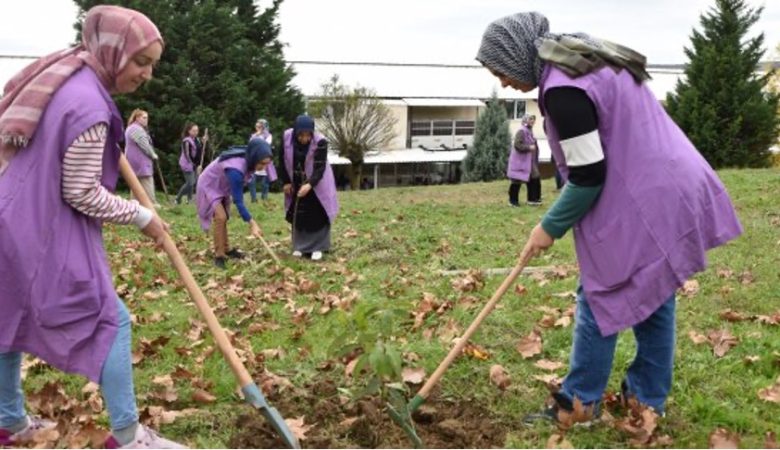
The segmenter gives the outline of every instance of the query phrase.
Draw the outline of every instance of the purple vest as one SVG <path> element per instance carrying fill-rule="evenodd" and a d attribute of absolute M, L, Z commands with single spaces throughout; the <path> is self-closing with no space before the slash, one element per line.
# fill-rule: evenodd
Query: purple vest
<path fill-rule="evenodd" d="M 180 168 L 185 172 L 194 172 L 197 165 L 200 161 L 194 161 L 194 159 L 197 155 L 197 147 L 195 141 L 192 137 L 187 136 L 182 140 L 181 145 L 180 159 L 179 160 Z M 185 150 L 189 150 L 189 161 L 185 155 Z"/>
<path fill-rule="evenodd" d="M 742 229 L 726 190 L 713 170 L 670 117 L 645 84 L 637 84 L 627 70 L 616 72 L 608 66 L 585 76 L 572 79 L 558 69 L 548 65 L 544 71 L 539 88 L 539 105 L 543 108 L 543 98 L 547 89 L 563 86 L 575 87 L 585 91 L 596 106 L 600 135 L 607 168 L 606 180 L 599 198 L 592 208 L 574 227 L 575 244 L 584 291 L 602 334 L 609 335 L 644 321 L 692 275 L 706 268 L 706 251 L 739 236 Z M 550 146 L 564 178 L 568 175 L 564 154 L 554 127 L 545 126 Z"/>
<path fill-rule="evenodd" d="M 140 128 L 144 133 L 149 134 L 137 123 L 133 123 L 125 130 L 125 154 L 133 170 L 138 177 L 149 177 L 153 176 L 153 161 L 143 152 L 135 141 L 130 137 L 132 132 L 136 129 Z"/>
<path fill-rule="evenodd" d="M 518 152 L 514 147 L 513 143 L 510 143 L 507 173 L 507 177 L 513 180 L 528 182 L 532 168 L 532 156 L 535 152 Z M 533 136 L 532 130 L 523 125 L 517 133 L 521 135 L 523 143 L 528 144 L 536 144 L 536 140 Z"/>
<path fill-rule="evenodd" d="M 196 191 L 196 204 L 201 224 L 202 230 L 209 230 L 216 205 L 221 201 L 229 217 L 230 206 L 231 191 L 229 182 L 225 173 L 225 169 L 234 169 L 238 170 L 244 174 L 244 182 L 247 183 L 251 178 L 254 171 L 247 171 L 246 164 L 246 159 L 242 157 L 234 157 L 221 162 L 218 158 L 211 162 L 203 171 L 198 180 Z"/>
<path fill-rule="evenodd" d="M 122 131 L 121 115 L 91 68 L 85 66 L 69 78 L 53 96 L 28 147 L 18 151 L 0 182 L 0 312 L 0 352 L 19 351 L 34 354 L 59 369 L 83 375 L 98 383 L 106 356 L 114 341 L 117 329 L 117 298 L 102 240 L 102 222 L 81 214 L 64 202 L 61 191 L 63 158 L 66 149 L 82 133 L 97 123 L 109 123 L 106 147 L 103 156 L 101 184 L 112 191 L 118 179 L 119 144 Z"/>
<path fill-rule="evenodd" d="M 324 209 L 329 219 L 330 224 L 332 225 L 339 210 L 339 206 L 335 184 L 335 180 L 331 166 L 326 161 L 326 166 L 321 180 L 313 190 Z M 283 139 L 284 147 L 284 162 L 287 172 L 292 179 L 293 169 L 293 128 L 285 130 Z M 318 133 L 314 133 L 304 164 L 304 170 L 307 178 L 311 177 L 313 173 L 313 159 L 317 144 L 324 137 Z M 292 203 L 292 196 L 285 194 L 285 210 L 289 210 Z"/>

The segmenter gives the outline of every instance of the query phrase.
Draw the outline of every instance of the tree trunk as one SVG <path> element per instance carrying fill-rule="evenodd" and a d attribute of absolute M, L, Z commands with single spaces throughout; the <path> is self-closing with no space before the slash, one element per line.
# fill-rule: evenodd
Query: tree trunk
<path fill-rule="evenodd" d="M 363 162 L 354 162 L 354 161 L 350 164 L 348 172 L 350 179 L 351 190 L 359 190 L 362 178 L 362 174 Z"/>

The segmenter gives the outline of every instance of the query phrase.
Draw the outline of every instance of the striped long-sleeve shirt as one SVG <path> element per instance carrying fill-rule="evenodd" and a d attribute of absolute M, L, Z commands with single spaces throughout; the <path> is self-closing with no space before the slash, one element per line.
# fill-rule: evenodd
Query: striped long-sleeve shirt
<path fill-rule="evenodd" d="M 158 158 L 153 148 L 149 134 L 141 127 L 134 127 L 130 129 L 129 136 L 138 146 L 144 154 L 153 160 L 157 160 Z"/>
<path fill-rule="evenodd" d="M 63 199 L 73 208 L 86 215 L 103 221 L 121 224 L 135 223 L 139 228 L 144 228 L 152 218 L 152 212 L 134 200 L 126 200 L 108 191 L 101 183 L 103 154 L 106 143 L 107 124 L 103 123 L 98 123 L 77 137 L 65 152 L 62 169 L 62 191 Z"/>

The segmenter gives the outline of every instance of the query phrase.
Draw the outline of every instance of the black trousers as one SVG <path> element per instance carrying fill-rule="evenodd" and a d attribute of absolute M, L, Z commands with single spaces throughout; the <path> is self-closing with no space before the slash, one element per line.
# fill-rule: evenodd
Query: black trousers
<path fill-rule="evenodd" d="M 527 202 L 541 202 L 541 178 L 530 178 L 527 183 Z M 515 205 L 519 205 L 519 193 L 521 185 L 525 182 L 516 181 L 512 181 L 509 188 L 509 202 Z"/>

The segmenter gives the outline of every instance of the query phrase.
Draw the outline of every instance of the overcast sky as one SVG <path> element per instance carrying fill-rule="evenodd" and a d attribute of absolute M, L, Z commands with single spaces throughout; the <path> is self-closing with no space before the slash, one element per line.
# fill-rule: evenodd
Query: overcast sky
<path fill-rule="evenodd" d="M 482 33 L 489 22 L 499 17 L 521 11 L 537 10 L 548 16 L 553 32 L 582 31 L 627 45 L 647 55 L 651 64 L 686 62 L 682 47 L 688 45 L 692 27 L 698 27 L 699 15 L 713 5 L 715 0 L 395 0 L 285 0 L 280 13 L 281 39 L 288 44 L 285 51 L 289 60 L 363 61 L 472 64 Z M 0 31 L 0 54 L 40 55 L 65 47 L 73 41 L 76 32 L 72 28 L 76 15 L 76 8 L 71 0 L 0 0 L 0 16 L 4 19 Z M 764 14 L 752 31 L 765 33 L 767 47 L 773 51 L 780 43 L 780 0 L 747 0 L 751 6 L 765 6 Z M 261 6 L 269 4 L 271 0 L 258 0 Z M 0 72 L 1 83 L 6 77 Z"/>

